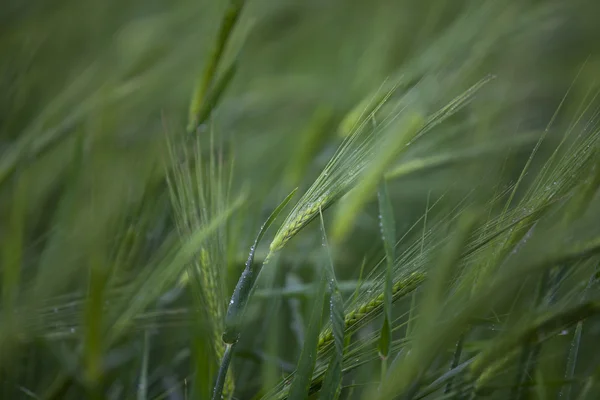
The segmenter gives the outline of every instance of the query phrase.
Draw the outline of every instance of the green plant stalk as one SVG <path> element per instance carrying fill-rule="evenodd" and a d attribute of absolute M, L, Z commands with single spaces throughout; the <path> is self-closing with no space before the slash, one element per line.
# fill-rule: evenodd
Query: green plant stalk
<path fill-rule="evenodd" d="M 227 374 L 232 357 L 234 347 L 235 343 L 231 344 L 226 344 L 222 359 L 221 360 L 221 364 L 218 372 L 217 377 L 213 391 L 212 400 L 222 400 L 222 394 Z"/>

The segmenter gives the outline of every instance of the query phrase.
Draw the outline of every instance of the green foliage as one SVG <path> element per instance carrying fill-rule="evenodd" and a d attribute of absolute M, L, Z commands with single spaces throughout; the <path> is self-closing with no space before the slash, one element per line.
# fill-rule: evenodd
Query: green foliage
<path fill-rule="evenodd" d="M 0 16 L 0 398 L 83 399 L 393 399 L 515 399 L 536 398 L 593 399 L 600 397 L 600 359 L 596 347 L 600 318 L 600 168 L 599 3 L 587 1 L 353 1 L 181 0 L 166 2 L 133 0 L 29 2 L 6 0 Z M 298 202 L 286 210 L 297 190 Z"/>

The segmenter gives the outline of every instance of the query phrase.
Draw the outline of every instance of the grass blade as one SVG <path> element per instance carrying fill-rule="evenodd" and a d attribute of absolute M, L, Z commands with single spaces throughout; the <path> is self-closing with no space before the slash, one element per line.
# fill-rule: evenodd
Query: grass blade
<path fill-rule="evenodd" d="M 380 340 L 378 348 L 382 359 L 382 377 L 386 374 L 387 359 L 390 354 L 390 343 L 392 339 L 392 318 L 391 309 L 392 305 L 393 273 L 393 269 L 395 258 L 395 243 L 396 239 L 395 228 L 395 220 L 386 182 L 385 180 L 380 183 L 378 194 L 379 208 L 380 229 L 385 251 L 386 264 L 383 309 L 384 317 L 384 321 L 381 329 Z"/>
<path fill-rule="evenodd" d="M 148 370 L 150 342 L 150 333 L 147 331 L 144 332 L 144 337 L 142 353 L 142 363 L 140 369 L 140 376 L 138 385 L 137 396 L 137 400 L 147 400 L 148 384 Z"/>
<path fill-rule="evenodd" d="M 565 380 L 569 383 L 561 389 L 561 392 L 559 396 L 562 399 L 570 400 L 572 396 L 573 386 L 573 380 L 575 373 L 575 369 L 577 364 L 577 360 L 580 346 L 583 328 L 583 321 L 579 321 L 576 326 L 571 343 L 569 350 L 567 366 L 565 373 Z"/>
<path fill-rule="evenodd" d="M 245 310 L 248 301 L 255 282 L 262 266 L 253 266 L 254 257 L 257 246 L 267 230 L 289 202 L 297 190 L 295 188 L 274 210 L 261 227 L 257 236 L 252 246 L 243 272 L 239 279 L 233 294 L 231 298 L 225 319 L 225 330 L 223 334 L 223 340 L 229 344 L 235 343 L 238 339 L 240 326 Z M 263 265 L 268 263 L 268 257 L 264 260 Z"/>
<path fill-rule="evenodd" d="M 255 283 L 262 266 L 268 262 L 268 258 L 264 260 L 263 264 L 255 267 L 253 262 L 256 249 L 259 243 L 266 231 L 289 202 L 295 193 L 295 188 L 274 210 L 261 227 L 249 254 L 244 270 L 241 275 L 235 288 L 229 304 L 225 318 L 224 329 L 222 339 L 226 346 L 225 353 L 222 358 L 218 373 L 217 380 L 213 393 L 213 399 L 221 399 L 223 387 L 231 359 L 234 347 L 239 338 L 241 326 L 245 314 L 245 310 Z"/>

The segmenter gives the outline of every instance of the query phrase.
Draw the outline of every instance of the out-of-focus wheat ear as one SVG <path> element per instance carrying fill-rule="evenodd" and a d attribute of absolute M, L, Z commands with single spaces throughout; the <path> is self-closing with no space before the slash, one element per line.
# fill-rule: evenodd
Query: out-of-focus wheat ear
<path fill-rule="evenodd" d="M 194 90 L 190 104 L 188 122 L 188 132 L 192 132 L 197 128 L 203 108 L 206 109 L 207 101 L 209 97 L 209 90 L 213 87 L 218 88 L 213 92 L 218 97 L 230 80 L 234 70 L 234 64 L 230 65 L 227 72 L 224 74 L 220 84 L 215 85 L 214 82 L 217 70 L 222 60 L 224 52 L 245 4 L 245 0 L 230 0 L 229 4 L 221 21 L 221 23 L 214 47 L 203 72 Z"/>
<path fill-rule="evenodd" d="M 231 361 L 233 354 L 235 343 L 233 344 L 226 344 L 224 352 L 221 361 L 221 366 L 218 372 L 211 400 L 223 400 L 223 393 L 227 375 L 228 375 L 229 365 Z"/>

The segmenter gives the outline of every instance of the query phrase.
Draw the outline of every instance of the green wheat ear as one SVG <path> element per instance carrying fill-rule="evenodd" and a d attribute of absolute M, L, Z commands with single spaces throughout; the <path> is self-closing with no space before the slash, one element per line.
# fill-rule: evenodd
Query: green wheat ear
<path fill-rule="evenodd" d="M 214 216 L 219 214 L 228 202 L 227 183 L 223 165 L 218 164 L 213 154 L 215 150 L 212 146 L 207 168 L 202 156 L 202 151 L 196 138 L 195 149 L 190 153 L 184 143 L 174 143 L 169 138 L 168 145 L 172 162 L 171 172 L 168 176 L 168 185 L 178 233 L 182 240 L 186 240 L 196 231 L 207 225 Z M 226 348 L 219 337 L 223 327 L 223 318 L 225 314 L 225 295 L 223 291 L 225 279 L 223 266 L 226 265 L 224 242 L 227 233 L 223 225 L 198 249 L 195 258 L 181 275 L 178 284 L 189 288 L 198 309 L 204 313 L 199 318 L 206 321 L 209 327 L 208 338 L 215 362 L 223 357 Z M 234 377 L 229 373 L 224 386 L 224 398 L 231 398 L 234 391 Z"/>
<path fill-rule="evenodd" d="M 271 242 L 269 254 L 266 259 L 268 261 L 272 254 L 282 249 L 286 243 L 317 216 L 320 210 L 326 209 L 360 183 L 361 196 L 353 196 L 353 200 L 350 204 L 352 217 L 359 208 L 373 185 L 385 172 L 391 162 L 405 147 L 468 104 L 481 87 L 491 80 L 494 76 L 487 76 L 450 101 L 444 106 L 428 114 L 429 102 L 428 95 L 431 90 L 432 81 L 424 79 L 400 95 L 398 99 L 391 99 L 399 87 L 395 85 L 382 95 L 375 96 L 375 105 L 367 104 L 364 108 L 364 115 L 352 119 L 357 122 L 352 133 L 344 139 L 334 155 L 319 176 L 289 214 Z M 340 236 L 346 231 L 350 219 L 342 215 L 334 227 L 333 238 Z M 439 87 L 433 82 L 434 87 Z"/>
<path fill-rule="evenodd" d="M 373 127 L 369 120 L 375 117 L 394 92 L 395 87 L 376 98 L 376 103 L 367 104 L 363 113 L 368 116 L 363 118 L 356 118 L 354 127 L 350 135 L 345 138 L 330 161 L 313 184 L 289 214 L 276 234 L 270 245 L 270 250 L 266 260 L 273 254 L 283 248 L 287 242 L 314 219 L 318 216 L 320 210 L 324 210 L 345 194 L 354 184 L 373 156 L 371 151 L 374 147 L 377 139 L 394 118 L 386 119 L 379 127 Z"/>
<path fill-rule="evenodd" d="M 384 304 L 384 292 L 360 305 L 347 313 L 345 317 L 345 328 L 350 333 L 356 328 L 358 323 L 380 313 Z M 425 272 L 415 271 L 407 277 L 395 283 L 392 289 L 392 299 L 394 302 L 413 292 L 424 282 L 426 276 Z M 329 327 L 320 336 L 318 344 L 319 353 L 325 349 L 333 340 L 333 333 Z"/>

